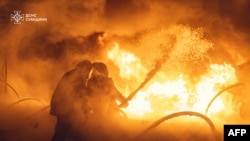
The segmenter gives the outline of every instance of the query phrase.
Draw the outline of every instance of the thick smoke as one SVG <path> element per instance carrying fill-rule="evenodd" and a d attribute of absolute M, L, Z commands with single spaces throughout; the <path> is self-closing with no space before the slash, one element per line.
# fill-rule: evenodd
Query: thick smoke
<path fill-rule="evenodd" d="M 42 140 L 48 140 L 53 133 L 54 123 L 54 119 L 48 117 L 46 109 L 31 120 L 27 120 L 29 124 L 21 124 L 24 120 L 42 107 L 40 103 L 36 101 L 27 101 L 13 106 L 12 109 L 6 109 L 9 105 L 17 100 L 16 91 L 21 98 L 31 97 L 39 99 L 44 103 L 44 106 L 48 105 L 52 94 L 61 76 L 67 71 L 71 69 L 82 59 L 89 59 L 92 61 L 102 61 L 106 63 L 112 68 L 111 73 L 114 76 L 119 76 L 114 64 L 108 61 L 106 55 L 107 51 L 113 44 L 113 42 L 118 42 L 121 48 L 132 52 L 141 58 L 146 67 L 153 68 L 156 60 L 162 57 L 161 50 L 167 48 L 174 44 L 176 49 L 169 53 L 170 59 L 165 62 L 163 69 L 168 70 L 168 73 L 178 73 L 182 71 L 190 76 L 197 72 L 200 74 L 205 73 L 208 63 L 222 63 L 227 62 L 236 66 L 244 64 L 249 61 L 250 28 L 250 1 L 246 0 L 192 0 L 188 1 L 182 0 L 78 0 L 71 1 L 67 0 L 58 1 L 52 0 L 2 0 L 0 3 L 0 25 L 1 29 L 0 34 L 0 99 L 0 113 L 4 113 L 0 120 L 0 136 L 0 140 L 10 138 L 12 133 L 16 133 L 25 140 L 32 134 L 31 140 L 36 140 L 38 136 Z M 35 13 L 39 17 L 45 17 L 49 20 L 45 22 L 26 22 L 16 25 L 9 19 L 14 10 L 21 10 L 22 13 Z M 118 77 L 114 80 L 120 86 L 124 80 Z M 185 38 L 192 40 L 192 42 L 184 43 Z M 189 63 L 177 63 L 174 61 L 181 62 L 192 62 L 190 67 Z M 144 53 L 146 48 L 152 54 Z M 47 133 L 46 137 L 40 134 L 42 132 Z M 21 118 L 18 120 L 14 119 L 17 115 Z M 190 37 L 183 32 L 189 32 Z M 245 83 L 250 79 L 244 78 Z M 170 71 L 173 66 L 176 70 Z M 28 130 L 20 132 L 23 128 Z M 5 89 L 8 82 L 7 92 Z M 7 123 L 16 123 L 11 125 Z M 140 74 L 146 76 L 146 74 Z"/>

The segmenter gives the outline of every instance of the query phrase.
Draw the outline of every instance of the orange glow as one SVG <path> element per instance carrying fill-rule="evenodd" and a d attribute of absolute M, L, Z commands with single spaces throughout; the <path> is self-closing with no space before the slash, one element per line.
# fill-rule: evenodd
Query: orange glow
<path fill-rule="evenodd" d="M 110 52 L 109 50 L 108 55 L 109 59 L 113 60 L 116 66 L 117 65 L 119 67 L 120 71 L 120 77 L 126 79 L 131 79 L 129 78 L 133 77 L 139 78 L 141 74 L 146 72 L 146 69 L 142 66 L 139 58 L 138 58 L 134 55 L 128 52 L 121 50 L 120 49 L 118 44 L 116 43 L 115 42 L 114 47 Z"/>
<path fill-rule="evenodd" d="M 229 64 L 210 64 L 207 72 L 203 74 L 200 78 L 195 84 L 191 83 L 186 79 L 185 74 L 180 74 L 177 79 L 168 79 L 168 74 L 164 73 L 164 70 L 160 70 L 148 83 L 144 88 L 139 91 L 133 99 L 129 102 L 129 106 L 125 109 L 123 109 L 128 115 L 131 118 L 144 118 L 148 119 L 157 118 L 170 113 L 179 111 L 188 110 L 196 111 L 201 113 L 205 113 L 206 107 L 210 101 L 220 90 L 229 85 L 236 83 L 237 81 L 234 68 Z M 129 52 L 124 50 L 120 49 L 119 45 L 116 43 L 113 49 L 109 51 L 108 55 L 109 59 L 113 61 L 120 69 L 120 77 L 129 81 L 127 85 L 134 85 L 134 82 L 128 80 L 131 78 L 134 77 L 138 80 L 142 82 L 144 80 L 146 73 L 150 71 L 150 69 L 148 69 L 141 63 L 140 58 Z M 209 111 L 209 114 L 215 114 L 225 109 L 224 104 L 222 97 L 218 97 L 212 105 Z"/>

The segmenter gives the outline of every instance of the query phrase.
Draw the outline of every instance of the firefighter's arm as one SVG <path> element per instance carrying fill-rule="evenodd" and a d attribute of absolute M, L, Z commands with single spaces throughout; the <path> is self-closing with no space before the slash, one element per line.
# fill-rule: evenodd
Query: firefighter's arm
<path fill-rule="evenodd" d="M 112 87 L 113 91 L 112 89 L 113 92 L 112 92 L 116 100 L 117 100 L 121 103 L 120 106 L 121 107 L 127 107 L 128 105 L 128 101 L 127 100 L 117 88 L 116 88 L 112 79 L 110 79 L 111 81 L 110 80 L 111 84 L 111 85 L 113 88 Z"/>
<path fill-rule="evenodd" d="M 120 103 L 121 103 L 120 106 L 121 107 L 125 108 L 126 107 L 128 106 L 128 102 L 126 98 L 120 93 L 121 92 L 116 89 L 115 90 L 116 90 L 115 94 L 117 94 L 115 96 Z"/>

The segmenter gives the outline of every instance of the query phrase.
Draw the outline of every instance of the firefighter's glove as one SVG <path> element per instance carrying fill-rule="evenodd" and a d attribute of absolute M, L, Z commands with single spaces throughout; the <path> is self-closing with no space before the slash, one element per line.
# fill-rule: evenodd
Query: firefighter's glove
<path fill-rule="evenodd" d="M 120 107 L 122 108 L 126 108 L 129 104 L 128 100 L 125 100 L 121 102 Z"/>

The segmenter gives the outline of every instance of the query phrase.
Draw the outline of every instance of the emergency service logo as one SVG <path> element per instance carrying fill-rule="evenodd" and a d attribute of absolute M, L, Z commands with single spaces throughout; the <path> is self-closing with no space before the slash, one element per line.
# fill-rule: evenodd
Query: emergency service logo
<path fill-rule="evenodd" d="M 24 14 L 19 14 L 21 13 L 20 9 L 18 12 L 17 10 L 13 12 L 15 13 L 13 14 L 11 14 L 11 21 L 14 21 L 14 24 L 21 24 L 21 21 L 24 21 Z"/>
<path fill-rule="evenodd" d="M 13 14 L 10 14 L 10 20 L 13 21 L 14 24 L 21 24 L 23 22 L 43 22 L 47 21 L 47 18 L 45 17 L 38 17 L 37 14 L 33 13 L 31 13 L 21 14 L 21 10 L 14 10 Z"/>

